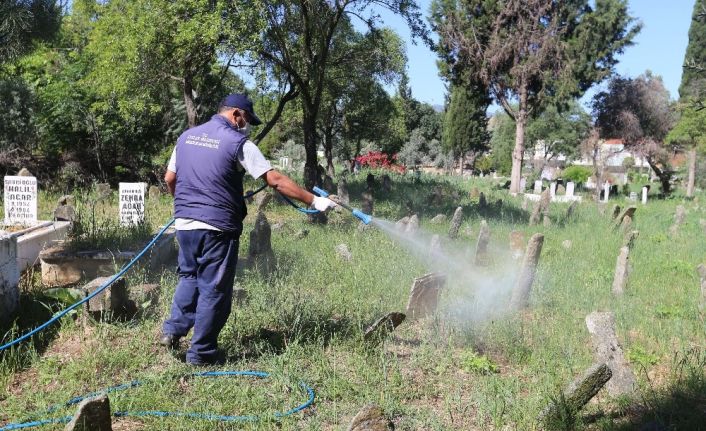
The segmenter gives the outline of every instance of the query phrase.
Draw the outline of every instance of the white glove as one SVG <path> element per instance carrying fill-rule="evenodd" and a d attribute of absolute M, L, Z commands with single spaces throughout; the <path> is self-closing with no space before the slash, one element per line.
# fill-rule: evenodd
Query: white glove
<path fill-rule="evenodd" d="M 330 199 L 323 197 L 318 196 L 314 196 L 314 201 L 313 199 L 312 206 L 317 210 L 323 212 L 329 209 L 337 206 L 337 204 Z"/>

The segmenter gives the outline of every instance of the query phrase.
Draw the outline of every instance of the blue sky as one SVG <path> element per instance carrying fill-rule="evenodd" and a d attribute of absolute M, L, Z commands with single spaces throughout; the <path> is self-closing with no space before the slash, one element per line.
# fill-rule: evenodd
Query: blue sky
<path fill-rule="evenodd" d="M 615 71 L 623 76 L 636 77 L 649 69 L 654 73 L 663 77 L 666 86 L 674 99 L 678 98 L 678 89 L 681 77 L 683 63 L 694 0 L 630 0 L 630 13 L 643 22 L 643 29 L 637 37 L 633 46 L 626 49 L 620 59 Z M 438 73 L 436 65 L 436 56 L 427 48 L 421 44 L 413 45 L 406 25 L 398 18 L 386 13 L 381 13 L 386 25 L 395 29 L 407 42 L 408 70 L 413 96 L 422 101 L 438 105 L 444 105 L 446 88 Z M 427 16 L 431 0 L 420 0 L 420 6 Z M 588 99 L 596 90 L 590 90 L 584 100 Z"/>

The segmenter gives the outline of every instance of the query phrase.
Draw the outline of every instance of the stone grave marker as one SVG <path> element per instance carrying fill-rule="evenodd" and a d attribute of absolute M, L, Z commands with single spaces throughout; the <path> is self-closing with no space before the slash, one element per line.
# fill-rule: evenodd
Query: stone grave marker
<path fill-rule="evenodd" d="M 630 247 L 625 246 L 620 248 L 620 252 L 617 258 L 612 289 L 613 295 L 619 296 L 623 294 L 627 285 L 630 270 L 629 265 L 629 257 Z"/>
<path fill-rule="evenodd" d="M 556 194 L 561 195 L 565 195 L 566 193 L 566 189 L 564 185 L 562 184 L 558 184 L 556 188 Z"/>
<path fill-rule="evenodd" d="M 73 206 L 69 205 L 59 205 L 53 212 L 53 219 L 57 221 L 68 221 L 73 222 L 76 218 L 76 212 Z"/>
<path fill-rule="evenodd" d="M 564 217 L 564 223 L 570 221 L 573 217 L 578 206 L 578 201 L 573 201 L 568 207 Z"/>
<path fill-rule="evenodd" d="M 337 256 L 344 261 L 349 262 L 352 260 L 352 255 L 350 251 L 348 246 L 345 244 L 338 244 L 335 249 Z"/>
<path fill-rule="evenodd" d="M 480 192 L 479 197 L 479 202 L 478 204 L 480 209 L 485 209 L 487 206 L 487 200 L 484 193 L 482 192 Z"/>
<path fill-rule="evenodd" d="M 375 178 L 373 174 L 372 173 L 368 173 L 366 177 L 366 186 L 368 191 L 372 191 L 375 185 Z"/>
<path fill-rule="evenodd" d="M 449 231 L 449 238 L 454 239 L 458 238 L 458 233 L 462 222 L 463 216 L 463 212 L 462 207 L 458 206 L 455 211 L 452 218 Z"/>
<path fill-rule="evenodd" d="M 409 218 L 405 228 L 405 233 L 411 234 L 415 234 L 419 229 L 419 221 L 418 216 L 415 214 Z"/>
<path fill-rule="evenodd" d="M 562 247 L 567 250 L 570 250 L 572 247 L 573 243 L 572 241 L 567 239 L 562 242 Z"/>
<path fill-rule="evenodd" d="M 263 190 L 254 196 L 253 200 L 256 207 L 256 213 L 262 212 L 266 211 L 266 210 L 274 198 L 273 194 L 266 190 Z"/>
<path fill-rule="evenodd" d="M 130 300 L 130 295 L 126 285 L 125 279 L 121 278 L 116 281 L 110 286 L 84 304 L 84 310 L 92 317 L 97 320 L 118 320 L 133 315 L 136 311 L 134 302 Z M 99 277 L 84 285 L 80 290 L 87 296 L 93 292 L 111 278 L 109 277 Z"/>
<path fill-rule="evenodd" d="M 423 317 L 435 312 L 438 304 L 438 298 L 440 290 L 446 286 L 446 275 L 439 273 L 431 273 L 415 279 L 412 286 L 407 308 L 407 315 L 414 319 Z"/>
<path fill-rule="evenodd" d="M 265 275 L 269 275 L 274 271 L 276 264 L 276 259 L 271 244 L 271 228 L 264 212 L 258 212 L 253 228 L 250 233 L 250 240 L 248 254 L 248 261 L 251 267 L 255 268 Z"/>
<path fill-rule="evenodd" d="M 616 226 L 626 225 L 625 224 L 625 219 L 629 217 L 631 222 L 635 219 L 634 218 L 636 211 L 637 207 L 635 206 L 630 206 L 620 215 L 618 217 L 616 221 Z"/>
<path fill-rule="evenodd" d="M 19 299 L 20 295 L 18 286 L 20 277 L 20 272 L 17 260 L 17 237 L 8 234 L 0 235 L 0 273 L 3 275 L 0 278 L 0 325 L 7 324 L 15 314 L 19 306 Z"/>
<path fill-rule="evenodd" d="M 700 218 L 699 223 L 701 227 L 703 232 L 706 233 L 706 221 L 705 219 L 701 219 Z"/>
<path fill-rule="evenodd" d="M 548 213 L 549 209 L 549 205 L 551 198 L 549 189 L 546 189 L 541 195 L 540 199 L 535 206 L 531 215 L 529 222 L 530 226 L 537 225 L 543 216 L 545 219 L 545 225 L 549 219 Z"/>
<path fill-rule="evenodd" d="M 385 417 L 381 408 L 373 404 L 363 407 L 356 415 L 349 426 L 347 431 L 393 431 L 395 426 Z"/>
<path fill-rule="evenodd" d="M 379 340 L 387 334 L 391 332 L 405 320 L 407 316 L 403 313 L 397 312 L 390 312 L 376 321 L 371 326 L 367 328 L 364 334 L 364 341 Z"/>
<path fill-rule="evenodd" d="M 522 177 L 520 181 L 520 192 L 523 193 L 525 192 L 527 185 L 527 179 L 526 177 Z"/>
<path fill-rule="evenodd" d="M 604 198 L 604 202 L 608 202 L 610 194 L 610 185 L 607 183 L 605 183 L 603 188 Z"/>
<path fill-rule="evenodd" d="M 441 253 L 441 248 L 440 237 L 438 234 L 434 234 L 431 239 L 430 242 L 430 254 L 433 255 L 437 255 Z"/>
<path fill-rule="evenodd" d="M 145 213 L 145 183 L 119 183 L 119 217 L 121 226 L 132 226 L 140 224 L 144 221 Z"/>
<path fill-rule="evenodd" d="M 614 205 L 612 209 L 611 216 L 612 219 L 616 219 L 620 214 L 621 210 L 621 208 L 618 204 Z"/>
<path fill-rule="evenodd" d="M 516 284 L 513 289 L 511 300 L 511 308 L 518 310 L 523 309 L 527 307 L 530 295 L 543 245 L 544 237 L 541 233 L 536 233 L 530 239 L 528 243 Z"/>
<path fill-rule="evenodd" d="M 574 197 L 575 189 L 575 183 L 573 182 L 568 182 L 566 188 L 566 196 L 569 197 Z"/>
<path fill-rule="evenodd" d="M 635 242 L 639 235 L 639 231 L 635 230 L 632 230 L 626 234 L 624 238 L 623 247 L 628 247 L 628 249 L 632 250 L 634 246 Z"/>
<path fill-rule="evenodd" d="M 542 188 L 543 184 L 541 180 L 538 180 L 534 182 L 534 190 L 533 188 L 534 194 L 541 194 L 542 192 Z"/>
<path fill-rule="evenodd" d="M 686 215 L 686 208 L 682 205 L 677 205 L 674 218 L 674 224 L 670 227 L 669 231 L 671 235 L 675 235 L 678 233 L 680 226 L 684 223 Z"/>
<path fill-rule="evenodd" d="M 112 192 L 111 188 L 109 183 L 97 183 L 96 186 L 97 199 L 100 200 L 104 200 L 110 197 Z"/>
<path fill-rule="evenodd" d="M 562 404 L 552 403 L 540 413 L 539 421 L 549 424 L 558 422 L 566 414 L 576 414 L 599 392 L 612 377 L 612 372 L 609 366 L 604 363 L 594 365 L 584 372 L 580 377 L 573 381 L 563 393 Z"/>
<path fill-rule="evenodd" d="M 373 214 L 374 206 L 374 202 L 372 194 L 370 191 L 366 191 L 362 193 L 362 203 L 361 208 L 362 212 L 366 214 L 371 215 Z"/>
<path fill-rule="evenodd" d="M 347 181 L 345 177 L 341 177 L 339 180 L 337 190 L 337 196 L 340 202 L 344 204 L 349 205 L 350 204 L 350 200 Z"/>
<path fill-rule="evenodd" d="M 637 193 L 635 192 L 630 192 L 628 199 L 631 201 L 637 201 Z"/>
<path fill-rule="evenodd" d="M 513 231 L 509 233 L 510 243 L 510 249 L 512 254 L 512 258 L 516 260 L 523 256 L 525 249 L 526 244 L 525 240 L 525 236 L 524 232 L 518 231 Z"/>
<path fill-rule="evenodd" d="M 162 194 L 158 186 L 152 185 L 149 187 L 148 194 L 148 198 L 151 200 L 158 200 Z"/>
<path fill-rule="evenodd" d="M 410 218 L 406 216 L 396 221 L 395 226 L 396 230 L 403 232 L 405 231 Z"/>
<path fill-rule="evenodd" d="M 593 312 L 585 318 L 587 328 L 591 336 L 591 342 L 596 362 L 607 364 L 612 373 L 612 378 L 607 382 L 606 387 L 611 396 L 627 395 L 633 393 L 636 388 L 636 380 L 633 372 L 625 358 L 623 351 L 616 334 L 615 323 L 615 318 L 613 312 Z"/>
<path fill-rule="evenodd" d="M 74 206 L 75 204 L 75 197 L 72 195 L 64 195 L 59 198 L 57 202 L 57 206 L 67 205 Z"/>
<path fill-rule="evenodd" d="M 641 202 L 643 205 L 647 204 L 648 196 L 648 189 L 647 187 L 643 187 L 642 190 Z"/>
<path fill-rule="evenodd" d="M 554 198 L 556 195 L 557 184 L 556 182 L 552 182 L 551 181 L 549 191 L 550 189 L 550 198 Z"/>
<path fill-rule="evenodd" d="M 37 178 L 30 176 L 21 176 L 4 176 L 4 211 L 5 215 L 4 220 L 5 225 L 14 225 L 31 226 L 37 224 Z"/>
<path fill-rule="evenodd" d="M 445 222 L 447 218 L 446 215 L 442 214 L 438 214 L 430 220 L 430 223 L 433 224 L 441 224 Z"/>
<path fill-rule="evenodd" d="M 392 189 L 392 182 L 391 177 L 387 174 L 383 174 L 381 180 L 381 182 L 382 190 L 389 193 Z"/>
<path fill-rule="evenodd" d="M 18 171 L 17 176 L 24 177 L 33 177 L 33 175 L 27 168 L 23 167 Z"/>
<path fill-rule="evenodd" d="M 490 232 L 488 224 L 486 220 L 482 220 L 480 224 L 479 233 L 476 246 L 475 261 L 475 265 L 480 266 L 487 266 L 489 262 L 488 250 L 487 250 L 490 237 Z"/>
<path fill-rule="evenodd" d="M 112 431 L 111 417 L 112 418 L 109 400 L 108 396 L 105 394 L 81 401 L 74 416 L 64 429 L 66 431 Z"/>
<path fill-rule="evenodd" d="M 699 310 L 706 310 L 706 265 L 700 264 L 697 268 L 697 272 L 700 278 L 700 293 L 701 293 L 699 301 Z"/>

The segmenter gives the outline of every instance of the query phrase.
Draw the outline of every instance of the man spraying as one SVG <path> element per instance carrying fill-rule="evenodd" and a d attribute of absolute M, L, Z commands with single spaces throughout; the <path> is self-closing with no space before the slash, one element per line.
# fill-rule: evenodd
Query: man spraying
<path fill-rule="evenodd" d="M 245 94 L 230 94 L 222 100 L 218 112 L 210 121 L 185 131 L 178 139 L 165 174 L 165 181 L 174 198 L 177 238 L 179 244 L 178 269 L 179 281 L 173 299 L 170 316 L 164 323 L 160 344 L 170 348 L 178 348 L 179 340 L 193 328 L 191 344 L 186 356 L 187 363 L 198 365 L 208 365 L 218 362 L 217 339 L 230 314 L 234 279 L 243 220 L 247 213 L 243 193 L 243 177 L 246 172 L 254 178 L 263 178 L 269 186 L 286 196 L 300 201 L 321 211 L 325 211 L 337 205 L 333 201 L 312 194 L 278 171 L 274 170 L 254 143 L 248 139 L 251 125 L 258 125 L 262 123 L 254 113 L 252 101 Z"/>

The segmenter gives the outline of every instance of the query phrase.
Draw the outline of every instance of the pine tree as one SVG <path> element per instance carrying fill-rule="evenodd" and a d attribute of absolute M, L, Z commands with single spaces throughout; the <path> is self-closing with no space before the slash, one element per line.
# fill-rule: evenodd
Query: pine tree
<path fill-rule="evenodd" d="M 691 25 L 689 31 L 689 41 L 685 55 L 684 68 L 681 82 L 679 90 L 680 98 L 685 102 L 691 100 L 701 99 L 706 91 L 706 74 L 703 69 L 706 67 L 706 0 L 696 0 L 693 11 Z"/>
<path fill-rule="evenodd" d="M 452 84 L 449 103 L 445 114 L 442 140 L 444 148 L 453 153 L 454 157 L 462 157 L 468 152 L 486 150 L 489 139 L 486 111 L 490 102 L 487 92 L 479 85 Z"/>

